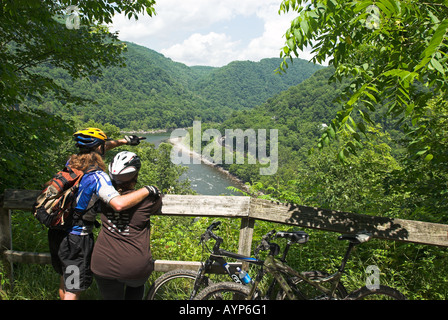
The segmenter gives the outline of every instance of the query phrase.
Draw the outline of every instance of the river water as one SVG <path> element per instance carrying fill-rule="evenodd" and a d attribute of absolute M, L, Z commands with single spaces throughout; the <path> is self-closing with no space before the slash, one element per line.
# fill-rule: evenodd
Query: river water
<path fill-rule="evenodd" d="M 191 188 L 201 195 L 242 195 L 241 193 L 228 190 L 227 187 L 232 186 L 241 189 L 241 185 L 236 182 L 224 173 L 210 166 L 203 163 L 199 164 L 193 164 L 193 161 L 190 161 L 190 164 L 181 164 L 184 166 L 188 167 L 188 171 L 180 177 L 183 179 L 189 179 L 191 182 Z M 152 143 L 157 147 L 162 142 L 166 142 L 170 137 L 170 132 L 164 132 L 162 133 L 144 134 L 140 135 L 148 138 L 144 141 Z"/>

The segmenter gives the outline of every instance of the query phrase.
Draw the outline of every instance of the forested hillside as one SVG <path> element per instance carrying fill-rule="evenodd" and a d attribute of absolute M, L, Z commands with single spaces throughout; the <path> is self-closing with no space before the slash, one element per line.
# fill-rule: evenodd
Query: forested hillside
<path fill-rule="evenodd" d="M 411 159 L 407 153 L 406 144 L 409 138 L 397 123 L 387 120 L 385 106 L 377 105 L 377 112 L 372 115 L 378 125 L 366 127 L 366 134 L 360 137 L 360 142 L 353 140 L 348 133 L 340 133 L 339 139 L 321 150 L 317 148 L 318 142 L 341 108 L 337 99 L 350 81 L 329 81 L 334 69 L 324 68 L 300 84 L 292 87 L 269 99 L 264 103 L 248 111 L 237 111 L 228 119 L 218 126 L 223 136 L 226 129 L 278 129 L 278 171 L 273 175 L 262 176 L 259 172 L 260 165 L 235 164 L 222 164 L 225 168 L 264 193 L 275 198 L 297 203 L 334 209 L 379 215 L 395 215 L 399 212 L 400 216 L 407 218 L 412 217 L 430 221 L 447 222 L 447 215 L 437 213 L 436 207 L 448 209 L 443 197 L 445 170 L 440 170 L 440 162 Z M 444 149 L 444 141 L 436 138 L 443 136 L 439 122 L 445 117 L 438 104 L 429 104 L 428 114 L 439 115 L 428 124 L 433 128 L 432 136 L 427 138 L 432 144 L 432 150 Z M 338 161 L 338 154 L 343 147 L 355 143 L 359 143 L 357 154 L 347 158 L 345 162 Z M 358 117 L 354 117 L 354 121 L 359 121 Z"/>
<path fill-rule="evenodd" d="M 243 61 L 235 61 L 222 68 L 215 69 L 209 74 L 198 80 L 194 87 L 202 96 L 208 100 L 211 105 L 222 108 L 230 108 L 236 110 L 244 108 L 252 108 L 264 102 L 269 98 L 276 94 L 300 83 L 311 76 L 317 70 L 323 67 L 297 58 L 289 71 L 285 74 L 281 74 L 273 72 L 279 68 L 282 59 L 270 58 L 268 59 L 263 59 L 259 62 Z"/>
<path fill-rule="evenodd" d="M 265 101 L 275 94 L 301 82 L 322 67 L 297 59 L 288 74 L 282 75 L 275 73 L 275 69 L 280 65 L 281 59 L 277 58 L 265 59 L 259 62 L 241 61 L 233 62 L 226 66 L 219 68 L 195 66 L 191 67 L 175 62 L 152 50 L 127 42 L 127 50 L 124 54 L 126 61 L 126 68 L 114 67 L 104 68 L 102 77 L 91 76 L 87 79 L 72 81 L 66 72 L 56 68 L 46 67 L 38 67 L 41 73 L 53 78 L 73 95 L 94 101 L 80 105 L 68 110 L 57 101 L 48 96 L 38 107 L 47 111 L 67 116 L 73 114 L 78 115 L 81 121 L 92 120 L 103 123 L 110 123 L 123 129 L 140 130 L 185 127 L 190 126 L 195 118 L 204 121 L 223 121 L 234 110 L 253 107 Z"/>
<path fill-rule="evenodd" d="M 316 72 L 313 76 L 296 86 L 290 88 L 269 99 L 264 103 L 248 111 L 237 111 L 219 126 L 220 131 L 224 134 L 225 129 L 278 129 L 279 167 L 276 176 L 289 177 L 294 173 L 298 164 L 306 160 L 310 149 L 315 146 L 325 127 L 337 113 L 339 105 L 334 101 L 342 91 L 344 84 L 328 82 L 333 71 L 330 67 Z M 258 173 L 258 169 L 250 166 L 233 164 L 235 165 L 223 164 L 226 168 L 246 181 L 252 183 L 262 180 L 271 180 L 272 177 L 261 177 Z"/>

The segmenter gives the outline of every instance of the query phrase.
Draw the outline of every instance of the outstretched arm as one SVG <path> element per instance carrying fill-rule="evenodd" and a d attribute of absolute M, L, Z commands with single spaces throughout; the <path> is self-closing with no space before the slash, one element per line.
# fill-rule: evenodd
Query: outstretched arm
<path fill-rule="evenodd" d="M 145 137 L 140 137 L 133 135 L 129 135 L 131 136 L 125 136 L 123 139 L 106 141 L 106 146 L 105 144 L 106 151 L 107 151 L 120 146 L 123 145 L 132 145 L 134 146 L 139 144 L 141 142 L 139 141 L 147 138 Z"/>
<path fill-rule="evenodd" d="M 114 140 L 106 141 L 105 147 L 107 151 L 120 146 L 123 145 L 127 144 L 127 143 L 126 139 L 122 138 L 124 139 Z"/>

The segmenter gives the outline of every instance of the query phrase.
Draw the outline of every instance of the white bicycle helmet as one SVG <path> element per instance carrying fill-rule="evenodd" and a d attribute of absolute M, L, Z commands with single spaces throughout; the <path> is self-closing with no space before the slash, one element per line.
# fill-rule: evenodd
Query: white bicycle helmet
<path fill-rule="evenodd" d="M 130 181 L 136 177 L 139 171 L 141 166 L 141 162 L 139 157 L 135 153 L 127 151 L 122 151 L 115 156 L 112 161 L 109 165 L 109 174 L 112 180 L 119 184 L 124 183 Z"/>

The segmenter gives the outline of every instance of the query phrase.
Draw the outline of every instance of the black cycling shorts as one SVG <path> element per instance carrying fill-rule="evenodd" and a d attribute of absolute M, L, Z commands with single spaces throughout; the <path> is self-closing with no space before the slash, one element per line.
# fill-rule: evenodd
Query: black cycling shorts
<path fill-rule="evenodd" d="M 49 243 L 52 260 L 52 264 L 55 270 L 64 277 L 65 290 L 68 292 L 76 292 L 83 291 L 89 288 L 93 280 L 93 275 L 90 268 L 91 262 L 91 258 L 94 242 L 93 234 L 83 236 L 71 234 L 63 231 L 49 229 Z"/>

